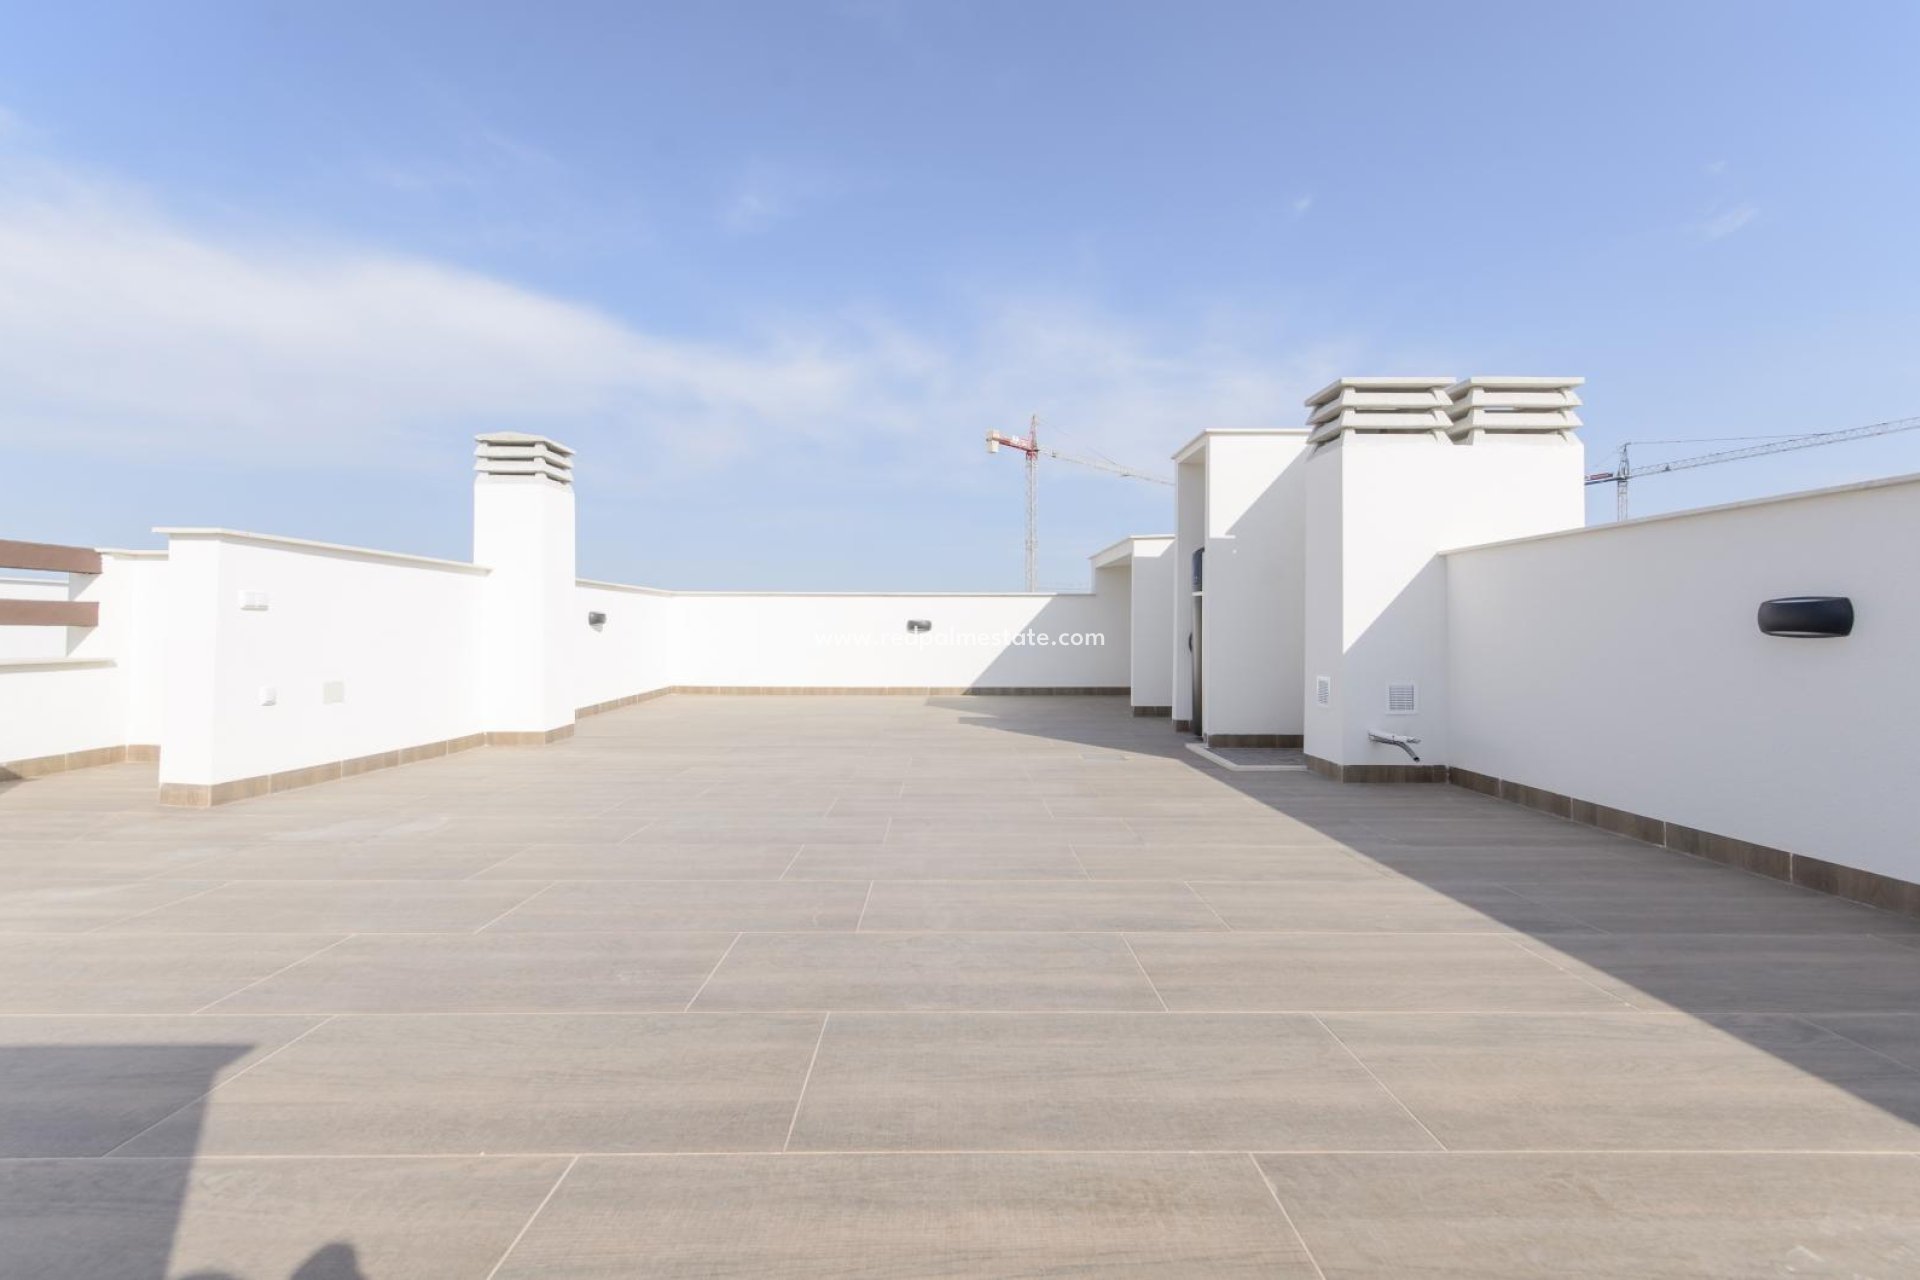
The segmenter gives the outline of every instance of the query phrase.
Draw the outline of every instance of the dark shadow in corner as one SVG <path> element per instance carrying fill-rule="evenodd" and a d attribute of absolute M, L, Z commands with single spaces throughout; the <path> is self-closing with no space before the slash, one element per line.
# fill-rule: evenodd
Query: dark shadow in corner
<path fill-rule="evenodd" d="M 1303 824 L 1308 842 L 1329 839 L 1387 873 L 1429 888 L 1480 914 L 1537 954 L 1553 952 L 1591 968 L 1596 982 L 1641 1009 L 1689 1013 L 1742 1042 L 1910 1124 L 1920 1125 L 1920 1061 L 1894 1041 L 1890 1053 L 1859 1043 L 1900 1034 L 1895 1019 L 1920 1013 L 1920 931 L 1912 919 L 1613 834 L 1447 784 L 1335 783 L 1308 772 L 1246 773 L 1224 770 L 1191 753 L 1166 721 L 1133 718 L 1124 698 L 968 698 L 933 699 L 982 727 L 1084 745 L 1090 760 L 1114 751 L 1179 759 L 1212 782 Z M 1284 839 L 1250 845 L 1283 855 Z M 1210 844 L 1199 834 L 1179 843 Z"/>
<path fill-rule="evenodd" d="M 223 1071 L 255 1047 L 237 1043 L 7 1043 L 8 1023 L 0 1019 L 0 1275 L 31 1280 L 165 1280 L 192 1186 L 194 1164 L 207 1098 Z M 291 1280 L 365 1280 L 352 1245 L 337 1242 L 323 1246 L 295 1271 Z M 102 1159 L 150 1129 L 166 1132 L 168 1155 L 156 1158 Z M 278 1280 L 199 1270 L 181 1280 Z"/>

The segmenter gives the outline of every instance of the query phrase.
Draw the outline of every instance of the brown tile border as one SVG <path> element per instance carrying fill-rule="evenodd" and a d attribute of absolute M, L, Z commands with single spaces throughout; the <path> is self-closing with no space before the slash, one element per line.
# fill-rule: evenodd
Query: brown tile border
<path fill-rule="evenodd" d="M 1192 729 L 1192 724 L 1190 719 L 1176 719 L 1172 719 L 1172 727 L 1175 731 L 1185 733 L 1191 733 Z"/>
<path fill-rule="evenodd" d="M 1447 777 L 1454 785 L 1685 855 L 1697 857 L 1855 902 L 1907 915 L 1920 916 L 1920 884 L 1642 815 L 1460 768 L 1450 768 Z"/>
<path fill-rule="evenodd" d="M 1105 686 L 815 686 L 683 686 L 675 685 L 659 692 L 692 695 L 785 696 L 1111 696 L 1130 694 L 1130 688 Z"/>
<path fill-rule="evenodd" d="M 158 760 L 159 747 L 145 744 L 104 747 L 8 762 L 0 762 L 0 782 L 28 780 L 79 769 L 126 762 L 149 762 Z"/>
<path fill-rule="evenodd" d="M 605 713 L 666 696 L 675 691 L 671 686 L 657 689 L 577 708 L 575 714 L 577 719 Z"/>
<path fill-rule="evenodd" d="M 1206 738 L 1208 747 L 1287 748 L 1300 748 L 1304 746 L 1303 734 L 1209 734 Z"/>
<path fill-rule="evenodd" d="M 170 807 L 205 808 L 297 789 L 380 770 L 443 757 L 483 746 L 512 745 L 540 745 L 570 738 L 575 730 L 571 724 L 546 731 L 477 733 L 343 760 L 318 764 L 211 785 L 165 783 L 160 786 L 159 804 Z"/>
<path fill-rule="evenodd" d="M 1377 765 L 1369 764 L 1341 765 L 1309 754 L 1305 757 L 1307 766 L 1313 772 L 1334 781 L 1345 783 L 1443 783 L 1448 781 L 1448 767 L 1443 765 Z"/>
<path fill-rule="evenodd" d="M 1134 717 L 1161 717 L 1170 718 L 1172 710 L 1171 706 L 1133 706 L 1131 710 Z"/>

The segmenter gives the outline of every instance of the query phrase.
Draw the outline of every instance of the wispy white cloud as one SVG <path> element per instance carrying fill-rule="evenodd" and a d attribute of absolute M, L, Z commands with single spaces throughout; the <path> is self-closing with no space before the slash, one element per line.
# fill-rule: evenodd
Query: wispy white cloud
<path fill-rule="evenodd" d="M 1731 167 L 1726 159 L 1719 159 L 1706 164 L 1703 168 L 1705 175 L 1711 177 L 1718 177 L 1726 175 Z"/>
<path fill-rule="evenodd" d="M 1757 206 L 1750 204 L 1741 204 L 1712 216 L 1703 221 L 1699 227 L 1700 233 L 1708 240 L 1719 240 L 1737 233 L 1758 217 L 1760 211 Z"/>
<path fill-rule="evenodd" d="M 718 463 L 747 451 L 819 453 L 891 439 L 906 459 L 987 425 L 1016 424 L 1032 409 L 1051 414 L 1112 455 L 1152 461 L 1198 427 L 1296 423 L 1300 396 L 1354 355 L 1338 345 L 1285 353 L 1264 327 L 1230 316 L 1185 332 L 1143 327 L 1072 300 L 993 299 L 936 333 L 870 314 L 788 317 L 726 341 L 661 334 L 599 309 L 433 260 L 297 238 L 233 238 L 178 223 L 140 194 L 49 169 L 27 176 L 0 174 L 0 437 L 82 453 L 208 455 L 247 462 L 298 464 L 357 456 L 435 455 L 465 432 L 505 427 L 628 440 L 690 460 Z"/>
<path fill-rule="evenodd" d="M 1293 215 L 1297 219 L 1305 216 L 1313 206 L 1315 197 L 1311 194 L 1303 194 L 1292 201 L 1291 207 Z"/>
<path fill-rule="evenodd" d="M 722 227 L 735 234 L 759 234 L 793 218 L 844 190 L 844 184 L 825 172 L 794 163 L 779 163 L 757 160 L 745 165 L 725 196 L 719 214 Z"/>

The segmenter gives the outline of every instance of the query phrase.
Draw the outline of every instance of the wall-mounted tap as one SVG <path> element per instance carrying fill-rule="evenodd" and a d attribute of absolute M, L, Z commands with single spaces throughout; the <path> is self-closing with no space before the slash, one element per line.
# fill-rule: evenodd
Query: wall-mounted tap
<path fill-rule="evenodd" d="M 1418 737 L 1368 730 L 1368 737 L 1370 741 L 1381 744 L 1395 746 L 1403 750 L 1415 762 L 1420 762 L 1420 757 L 1412 748 L 1422 740 Z"/>

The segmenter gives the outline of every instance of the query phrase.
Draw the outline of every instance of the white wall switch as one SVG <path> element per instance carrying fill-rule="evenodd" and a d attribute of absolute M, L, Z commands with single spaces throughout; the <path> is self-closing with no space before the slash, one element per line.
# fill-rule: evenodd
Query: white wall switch
<path fill-rule="evenodd" d="M 261 686 L 258 690 L 258 705 L 265 707 L 277 705 L 277 689 L 272 686 Z"/>

